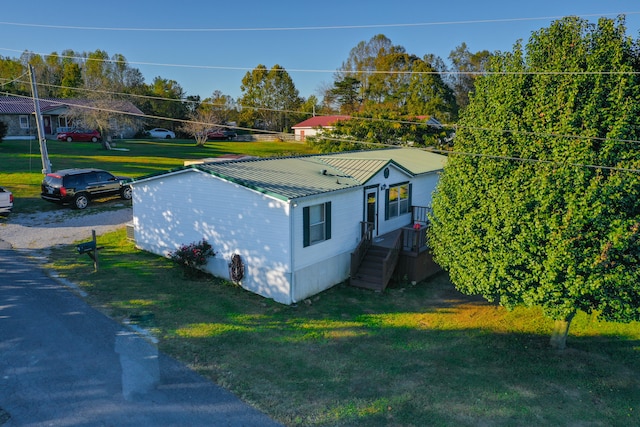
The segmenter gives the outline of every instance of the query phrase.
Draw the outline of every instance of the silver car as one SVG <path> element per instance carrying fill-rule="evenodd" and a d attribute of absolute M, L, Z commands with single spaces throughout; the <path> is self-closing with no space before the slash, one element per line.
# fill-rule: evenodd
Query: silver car
<path fill-rule="evenodd" d="M 167 129 L 161 128 L 153 128 L 155 129 L 148 130 L 146 133 L 152 138 L 170 139 L 174 139 L 175 138 L 175 134 L 174 132 Z"/>

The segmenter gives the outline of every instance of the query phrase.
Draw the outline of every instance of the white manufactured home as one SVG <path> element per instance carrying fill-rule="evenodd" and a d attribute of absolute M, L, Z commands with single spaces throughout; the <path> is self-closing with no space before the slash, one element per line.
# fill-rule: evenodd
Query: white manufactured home
<path fill-rule="evenodd" d="M 135 242 L 141 249 L 166 256 L 181 245 L 206 239 L 218 254 L 207 263 L 206 270 L 217 276 L 230 279 L 230 261 L 237 254 L 243 265 L 240 283 L 243 288 L 285 304 L 298 302 L 350 278 L 354 281 L 361 263 L 366 261 L 366 252 L 378 242 L 384 247 L 390 235 L 396 248 L 400 245 L 408 250 L 424 248 L 424 229 L 417 235 L 396 233 L 404 229 L 420 231 L 446 157 L 417 149 L 396 148 L 388 149 L 280 158 L 260 159 L 193 164 L 161 174 L 138 179 L 133 182 L 133 229 Z"/>

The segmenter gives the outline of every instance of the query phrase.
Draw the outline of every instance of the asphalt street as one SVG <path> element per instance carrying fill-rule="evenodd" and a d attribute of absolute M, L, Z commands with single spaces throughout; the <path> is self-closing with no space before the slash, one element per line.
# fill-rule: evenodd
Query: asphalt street
<path fill-rule="evenodd" d="M 2 427 L 27 426 L 279 426 L 273 420 L 171 358 L 159 352 L 152 341 L 105 316 L 88 305 L 65 286 L 47 275 L 37 263 L 20 251 L 0 249 L 0 423 Z"/>

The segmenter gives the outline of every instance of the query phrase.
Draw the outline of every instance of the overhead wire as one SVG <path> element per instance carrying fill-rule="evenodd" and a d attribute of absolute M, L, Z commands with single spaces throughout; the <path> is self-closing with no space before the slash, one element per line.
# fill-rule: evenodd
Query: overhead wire
<path fill-rule="evenodd" d="M 259 28 L 160 28 L 156 29 L 150 28 L 88 27 L 21 23 L 0 21 L 0 25 L 8 25 L 45 28 L 102 31 L 159 31 L 174 32 L 263 31 L 326 30 L 360 28 L 376 28 L 487 23 L 559 19 L 563 16 L 549 16 L 547 17 L 458 21 L 400 24 L 381 24 L 354 26 L 350 25 L 346 26 Z M 599 71 L 595 72 L 579 71 L 538 71 L 500 72 L 458 71 L 454 72 L 430 71 L 421 72 L 369 70 L 364 74 L 433 74 L 464 75 L 608 75 L 638 75 L 639 71 Z M 83 61 L 98 61 L 139 65 L 149 65 L 190 68 L 237 70 L 253 70 L 254 68 L 243 67 L 209 66 L 144 62 L 124 61 L 111 59 L 89 58 L 82 56 L 57 55 L 58 57 Z M 506 132 L 546 137 L 584 139 L 605 141 L 610 140 L 633 143 L 640 141 L 547 133 L 540 133 L 517 130 L 470 128 L 471 129 L 505 133 Z M 183 123 L 207 124 L 195 121 L 113 110 L 101 107 L 75 105 L 80 108 L 99 110 L 112 113 L 125 114 L 151 119 L 165 120 Z M 186 99 L 175 99 L 143 95 L 77 88 L 68 88 L 74 90 L 178 102 L 196 102 Z M 507 156 L 493 156 L 475 153 L 456 153 L 450 150 L 440 150 L 444 153 L 497 158 L 506 160 L 543 162 L 548 163 L 551 161 L 525 159 Z M 282 71 L 335 73 L 337 70 L 284 69 Z M 603 169 L 622 170 L 637 172 L 637 170 L 595 165 L 575 165 L 578 166 Z M 241 108 L 302 114 L 304 112 L 241 106 Z M 355 117 L 359 119 L 400 123 L 416 123 L 409 121 Z M 597 14 L 577 15 L 582 17 L 609 16 L 615 14 Z M 447 125 L 443 123 L 443 127 L 455 130 L 462 128 L 456 124 Z M 26 73 L 2 85 L 5 86 L 21 79 Z M 640 12 L 617 12 L 615 15 L 632 15 Z M 365 141 L 356 141 L 349 139 L 349 142 L 365 144 L 379 144 Z M 19 52 L 16 50 L 0 47 L 0 50 Z M 244 130 L 266 132 L 258 129 L 242 128 Z M 49 85 L 38 83 L 39 85 L 63 88 L 63 86 Z M 46 56 L 51 55 L 38 53 L 37 55 Z M 272 131 L 268 133 L 281 133 Z M 348 70 L 341 70 L 348 73 Z"/>
<path fill-rule="evenodd" d="M 444 154 L 448 156 L 455 155 L 470 157 L 486 158 L 496 160 L 515 161 L 525 163 L 532 163 L 547 164 L 561 166 L 566 166 L 583 168 L 601 170 L 605 170 L 621 172 L 640 173 L 640 169 L 634 168 L 628 168 L 612 166 L 575 163 L 564 163 L 559 161 L 519 157 L 515 156 L 498 155 L 483 153 L 477 153 L 440 149 L 432 147 L 410 147 L 409 148 L 441 154 Z M 385 147 L 398 147 L 397 144 L 373 142 L 349 139 L 327 137 L 326 139 L 337 142 L 347 142 L 361 145 Z"/>
<path fill-rule="evenodd" d="M 549 133 L 510 129 L 496 129 L 480 127 L 464 126 L 457 124 L 441 123 L 442 129 L 449 129 L 456 131 L 459 129 L 467 129 L 481 131 L 504 133 L 511 133 L 539 137 L 554 138 L 577 139 L 584 139 L 603 142 L 610 141 L 639 144 L 640 140 L 601 137 L 593 136 L 576 135 Z M 64 86 L 41 83 L 37 83 L 38 86 L 60 88 L 66 88 L 80 91 L 126 97 L 131 97 L 171 102 L 190 103 L 195 104 L 198 102 L 184 98 L 177 99 L 110 91 L 96 89 L 80 88 L 71 88 Z M 381 122 L 393 124 L 406 124 L 413 125 L 421 123 L 415 121 L 355 116 L 352 119 L 375 122 Z M 252 109 L 256 111 L 266 111 L 282 113 L 297 114 L 307 115 L 311 116 L 314 112 L 307 112 L 295 110 L 277 109 L 273 109 L 261 107 L 252 107 L 239 104 L 239 107 L 243 109 Z M 176 119 L 168 117 L 149 115 L 145 115 L 140 116 L 146 118 L 184 123 L 205 124 L 205 123 L 184 119 Z M 233 125 L 233 128 L 254 132 L 277 134 L 283 133 L 276 131 L 270 131 L 254 128 L 241 128 Z M 209 102 L 203 102 L 201 103 L 219 107 L 226 107 L 226 105 Z M 232 126 L 218 124 L 211 124 L 217 127 L 227 128 L 231 128 Z M 116 110 L 106 112 L 125 114 L 129 113 Z M 91 108 L 77 105 L 80 108 Z M 5 96 L 13 95 L 5 92 Z M 30 82 L 20 81 L 26 84 Z M 61 101 L 61 105 L 66 104 Z"/>
<path fill-rule="evenodd" d="M 102 31 L 155 32 L 239 32 L 307 31 L 385 28 L 418 27 L 452 25 L 460 25 L 517 22 L 560 19 L 565 16 L 544 16 L 541 17 L 503 18 L 450 21 L 421 22 L 417 23 L 379 24 L 345 25 L 315 26 L 277 27 L 257 27 L 223 28 L 216 27 L 206 28 L 173 28 L 113 27 L 79 26 L 25 23 L 4 21 L 0 21 L 0 25 L 17 26 L 35 28 L 62 29 L 67 30 Z M 591 14 L 581 14 L 573 15 L 585 18 L 607 16 L 631 15 L 640 14 L 640 11 L 632 11 L 628 12 L 622 12 Z"/>
<path fill-rule="evenodd" d="M 24 73 L 16 78 L 11 80 L 7 79 L 0 79 L 1 80 L 10 80 L 4 83 L 1 83 L 2 86 L 5 86 L 15 82 L 19 82 L 23 83 L 20 79 L 27 75 L 28 75 L 28 71 Z"/>
<path fill-rule="evenodd" d="M 337 72 L 348 74 L 385 75 L 391 74 L 396 75 L 446 75 L 457 76 L 470 75 L 474 76 L 485 75 L 639 75 L 640 71 L 635 71 L 631 70 L 625 71 L 616 70 L 604 71 L 487 71 L 440 71 L 436 70 L 426 71 L 400 70 L 343 70 L 288 68 L 281 68 L 277 69 L 269 69 L 278 72 L 321 73 L 329 73 L 333 74 Z M 168 63 L 161 63 L 112 59 L 92 58 L 87 58 L 86 56 L 54 54 L 57 58 L 78 60 L 83 62 L 92 61 L 128 65 L 137 65 L 182 68 L 239 71 L 253 71 L 256 67 L 239 67 L 208 65 L 199 65 Z M 43 57 L 48 57 L 53 55 L 50 53 L 27 51 L 0 47 L 0 51 L 6 51 L 20 53 L 26 53 Z"/>
<path fill-rule="evenodd" d="M 583 168 L 635 173 L 640 173 L 640 169 L 618 167 L 614 166 L 573 163 L 563 163 L 558 161 L 539 159 L 516 157 L 518 156 L 495 155 L 484 153 L 476 153 L 439 149 L 431 147 L 408 147 L 421 150 L 448 155 L 446 156 L 457 155 L 472 157 L 487 158 L 496 160 L 515 161 L 521 162 L 560 165 Z M 172 118 L 111 109 L 103 106 L 98 107 L 85 105 L 71 104 L 75 107 L 83 109 L 101 111 L 150 119 L 157 119 L 171 121 L 184 124 L 190 123 L 200 125 L 209 125 L 209 123 L 193 120 Z M 338 142 L 346 142 L 358 145 L 370 146 L 393 147 L 398 147 L 398 144 L 385 143 L 341 138 L 326 137 L 327 140 Z M 281 132 L 263 130 L 216 124 L 216 126 L 224 128 L 230 128 L 249 131 L 257 131 L 268 134 L 281 134 Z M 14 96 L 30 99 L 31 97 L 24 95 L 11 95 Z M 621 140 L 619 141 L 640 142 L 640 141 Z M 68 105 L 68 103 L 60 102 L 61 105 Z M 563 137 L 575 137 L 577 136 L 568 135 Z M 562 137 L 561 135 L 553 135 L 551 136 Z"/>
<path fill-rule="evenodd" d="M 640 169 L 617 167 L 613 166 L 571 163 L 568 164 L 556 161 L 539 159 L 525 158 L 515 156 L 495 155 L 483 153 L 476 153 L 439 149 L 431 147 L 408 147 L 426 151 L 448 155 L 460 155 L 464 156 L 533 163 L 551 164 L 585 168 L 623 172 L 640 173 Z M 97 107 L 88 105 L 72 104 L 74 107 L 89 110 L 94 110 L 143 118 L 166 120 L 185 124 L 189 123 L 201 125 L 209 125 L 210 123 L 202 122 L 194 120 L 172 118 L 145 114 L 141 114 L 122 110 L 116 110 L 102 106 Z M 327 140 L 338 142 L 346 142 L 358 145 L 371 146 L 394 147 L 398 147 L 398 144 L 385 143 L 341 138 L 326 137 Z M 269 134 L 281 134 L 281 132 L 263 130 L 233 126 L 234 129 L 253 131 L 258 131 Z M 9 94 L 9 95 L 21 98 L 31 99 L 31 96 Z M 226 128 L 231 128 L 230 125 L 217 125 L 215 126 Z M 59 101 L 61 106 L 70 104 Z M 619 141 L 640 142 L 640 141 L 621 140 Z M 553 135 L 551 136 L 561 137 L 561 135 Z M 564 137 L 578 137 L 569 135 Z"/>

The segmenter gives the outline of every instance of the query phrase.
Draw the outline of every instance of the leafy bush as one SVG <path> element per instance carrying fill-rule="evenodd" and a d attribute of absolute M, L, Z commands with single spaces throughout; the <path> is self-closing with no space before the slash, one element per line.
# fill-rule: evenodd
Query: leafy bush
<path fill-rule="evenodd" d="M 205 238 L 200 241 L 181 246 L 176 250 L 169 253 L 169 257 L 175 262 L 185 269 L 185 274 L 194 275 L 200 272 L 200 267 L 204 266 L 207 262 L 209 257 L 212 257 L 216 255 L 210 243 L 207 242 Z"/>

